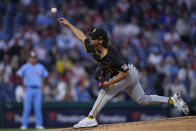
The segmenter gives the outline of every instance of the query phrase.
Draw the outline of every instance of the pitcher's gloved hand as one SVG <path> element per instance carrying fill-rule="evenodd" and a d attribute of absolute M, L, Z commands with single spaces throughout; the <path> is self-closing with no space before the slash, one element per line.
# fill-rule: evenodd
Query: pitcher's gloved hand
<path fill-rule="evenodd" d="M 99 88 L 100 87 L 103 87 L 103 85 L 105 81 L 109 81 L 110 77 L 110 72 L 106 69 L 99 66 L 98 66 L 95 72 L 95 79 L 98 83 Z"/>

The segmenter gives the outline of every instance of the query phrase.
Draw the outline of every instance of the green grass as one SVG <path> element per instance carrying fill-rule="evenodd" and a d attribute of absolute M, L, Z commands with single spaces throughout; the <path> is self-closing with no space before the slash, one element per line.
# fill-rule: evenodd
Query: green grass
<path fill-rule="evenodd" d="M 18 128 L 16 128 L 10 129 L 12 128 L 8 129 L 10 128 L 6 129 L 1 129 L 0 127 L 0 131 L 23 131 Z M 39 130 L 33 129 L 29 128 L 31 129 L 24 130 L 27 131 L 37 131 Z"/>

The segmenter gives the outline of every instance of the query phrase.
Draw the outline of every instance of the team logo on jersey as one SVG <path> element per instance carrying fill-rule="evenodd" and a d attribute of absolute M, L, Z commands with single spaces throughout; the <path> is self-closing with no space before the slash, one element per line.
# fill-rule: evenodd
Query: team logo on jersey
<path fill-rule="evenodd" d="M 126 64 L 125 64 L 121 66 L 123 70 L 127 70 L 128 69 L 128 65 Z"/>
<path fill-rule="evenodd" d="M 41 74 L 40 70 L 38 70 L 36 71 L 37 75 L 40 75 Z"/>

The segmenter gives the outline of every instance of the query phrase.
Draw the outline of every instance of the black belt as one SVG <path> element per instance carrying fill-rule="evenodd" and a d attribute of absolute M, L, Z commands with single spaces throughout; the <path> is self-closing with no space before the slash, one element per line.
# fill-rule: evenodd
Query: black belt
<path fill-rule="evenodd" d="M 41 87 L 39 86 L 28 86 L 26 87 L 34 88 L 36 88 L 34 89 Z"/>

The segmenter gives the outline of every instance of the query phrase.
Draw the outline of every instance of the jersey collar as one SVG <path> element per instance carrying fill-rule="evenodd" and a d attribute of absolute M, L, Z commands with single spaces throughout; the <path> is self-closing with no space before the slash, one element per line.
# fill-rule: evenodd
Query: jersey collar
<path fill-rule="evenodd" d="M 108 52 L 108 49 L 106 49 L 106 53 L 101 57 L 100 56 L 96 49 L 95 48 L 96 53 L 100 58 L 101 59 L 102 59 L 107 56 Z"/>

